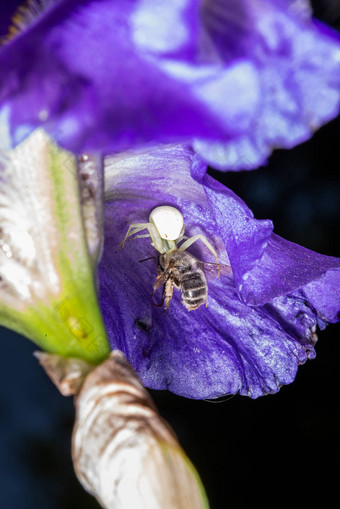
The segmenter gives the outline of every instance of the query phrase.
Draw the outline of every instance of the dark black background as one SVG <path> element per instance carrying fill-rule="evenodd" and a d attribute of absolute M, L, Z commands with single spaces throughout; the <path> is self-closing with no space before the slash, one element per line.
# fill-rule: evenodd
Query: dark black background
<path fill-rule="evenodd" d="M 300 367 L 295 383 L 281 389 L 280 393 L 255 400 L 237 396 L 220 403 L 211 403 L 184 399 L 165 392 L 152 392 L 161 413 L 174 427 L 184 448 L 198 469 L 207 490 L 212 509 L 244 508 L 251 504 L 263 506 L 294 505 L 315 506 L 319 495 L 325 508 L 338 498 L 340 415 L 338 401 L 339 352 L 339 326 L 332 325 L 320 334 L 316 359 Z M 74 475 L 70 455 L 70 441 L 74 414 L 72 400 L 61 397 L 32 356 L 34 344 L 3 328 L 0 337 L 1 352 L 0 379 L 0 507 L 45 509 L 70 508 L 95 508 L 99 505 L 82 490 Z M 272 157 L 268 166 L 253 172 L 231 174 L 211 173 L 241 196 L 253 210 L 257 218 L 273 218 L 277 234 L 316 251 L 335 256 L 340 256 L 339 233 L 340 198 L 339 164 L 340 118 L 321 128 L 310 141 L 290 151 L 277 151 Z M 336 0 L 322 0 L 315 4 L 317 15 L 335 26 L 340 27 L 339 4 Z M 18 2 L 1 1 L 0 6 L 0 29 L 3 34 L 8 23 L 8 14 Z"/>

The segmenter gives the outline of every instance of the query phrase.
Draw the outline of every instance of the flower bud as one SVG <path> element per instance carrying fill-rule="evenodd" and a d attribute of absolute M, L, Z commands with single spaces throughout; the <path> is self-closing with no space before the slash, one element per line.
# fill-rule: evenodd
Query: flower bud
<path fill-rule="evenodd" d="M 0 323 L 28 337 L 46 351 L 69 357 L 77 357 L 93 363 L 99 362 L 109 354 L 109 347 L 97 300 L 96 283 L 96 263 L 101 251 L 102 193 L 101 167 L 93 157 L 79 160 L 73 155 L 57 148 L 42 129 L 35 131 L 23 142 L 14 149 L 0 153 Z"/>

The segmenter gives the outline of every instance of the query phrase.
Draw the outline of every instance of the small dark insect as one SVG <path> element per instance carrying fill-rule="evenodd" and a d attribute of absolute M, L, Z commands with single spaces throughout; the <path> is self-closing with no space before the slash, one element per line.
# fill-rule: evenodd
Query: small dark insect
<path fill-rule="evenodd" d="M 157 268 L 158 275 L 154 284 L 152 297 L 158 288 L 163 285 L 163 295 L 162 300 L 159 306 L 162 306 L 165 300 L 164 312 L 169 307 L 173 294 L 173 288 L 181 289 L 182 295 L 181 303 L 190 311 L 196 309 L 205 303 L 207 307 L 208 287 L 203 267 L 209 270 L 214 266 L 217 270 L 219 275 L 221 265 L 199 261 L 192 255 L 186 251 L 174 250 L 160 255 L 158 269 Z M 222 266 L 228 268 L 228 272 L 231 272 L 230 266 Z"/>

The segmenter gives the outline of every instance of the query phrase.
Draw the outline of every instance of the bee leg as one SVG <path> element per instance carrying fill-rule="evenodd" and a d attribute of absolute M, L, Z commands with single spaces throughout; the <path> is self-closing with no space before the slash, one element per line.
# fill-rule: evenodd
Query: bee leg
<path fill-rule="evenodd" d="M 163 292 L 162 299 L 160 304 L 157 304 L 152 301 L 154 295 L 158 288 L 162 285 L 164 285 L 164 282 L 165 278 L 164 273 L 158 275 L 153 286 L 153 292 L 151 295 L 151 302 L 154 306 L 159 307 L 160 307 L 163 305 L 164 301 L 165 292 L 163 289 Z"/>
<path fill-rule="evenodd" d="M 164 286 L 163 298 L 163 300 L 165 296 L 165 306 L 163 312 L 169 307 L 173 294 L 173 281 L 171 277 L 169 277 L 166 282 Z"/>
<path fill-rule="evenodd" d="M 201 240 L 211 252 L 215 257 L 216 261 L 216 263 L 218 266 L 218 271 L 217 278 L 219 278 L 220 272 L 220 268 L 219 263 L 218 256 L 216 251 L 212 245 L 203 234 L 198 234 L 194 236 L 185 241 L 179 248 L 178 250 L 180 251 L 184 251 L 189 247 L 195 242 L 198 240 Z"/>
<path fill-rule="evenodd" d="M 154 302 L 151 300 L 151 304 L 156 307 L 162 307 L 164 302 L 164 297 L 162 297 L 162 299 L 160 303 L 158 304 Z M 152 293 L 151 298 L 152 299 L 153 295 Z"/>

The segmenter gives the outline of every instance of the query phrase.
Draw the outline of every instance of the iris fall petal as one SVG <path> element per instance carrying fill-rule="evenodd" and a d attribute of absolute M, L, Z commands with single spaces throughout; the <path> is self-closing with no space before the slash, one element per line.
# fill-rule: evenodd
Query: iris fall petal
<path fill-rule="evenodd" d="M 184 396 L 194 398 L 214 398 L 230 393 L 238 393 L 255 398 L 264 394 L 276 392 L 283 385 L 293 381 L 299 365 L 315 356 L 316 326 L 324 327 L 334 316 L 339 304 L 336 294 L 339 260 L 314 253 L 273 235 L 271 221 L 257 221 L 243 202 L 229 190 L 205 175 L 204 164 L 187 145 L 156 148 L 148 152 L 132 152 L 106 159 L 106 206 L 105 247 L 99 270 L 102 310 L 112 347 L 122 350 L 146 386 L 156 389 L 167 389 Z M 127 240 L 124 250 L 115 252 L 125 235 L 129 223 L 148 221 L 149 214 L 154 207 L 165 204 L 175 206 L 183 213 L 187 237 L 202 232 L 217 249 L 222 263 L 231 265 L 233 275 L 223 270 L 220 279 L 207 272 L 209 290 L 208 307 L 202 306 L 189 313 L 180 302 L 180 292 L 176 290 L 166 313 L 151 304 L 150 298 L 157 272 L 157 252 L 152 246 L 149 238 Z M 198 259 L 213 262 L 213 257 L 203 244 L 195 243 L 189 249 Z M 278 271 L 274 270 L 274 255 L 270 249 L 274 242 L 285 247 Z M 246 290 L 261 299 L 261 305 L 248 305 Z M 328 306 L 327 297 L 331 291 L 333 295 Z M 196 178 L 200 183 L 190 177 L 190 169 Z M 138 263 L 148 257 L 153 259 Z"/>

